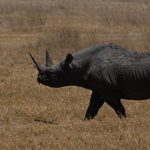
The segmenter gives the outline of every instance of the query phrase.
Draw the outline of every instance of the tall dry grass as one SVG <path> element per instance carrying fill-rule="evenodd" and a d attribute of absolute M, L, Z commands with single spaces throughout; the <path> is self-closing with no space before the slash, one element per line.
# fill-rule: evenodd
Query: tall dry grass
<path fill-rule="evenodd" d="M 87 47 L 98 43 L 111 42 L 135 51 L 150 51 L 150 4 L 148 0 L 141 1 L 105 0 L 106 1 L 98 0 L 89 1 L 85 0 L 80 1 L 66 0 L 54 0 L 56 1 L 46 0 L 41 1 L 37 0 L 16 1 L 18 0 L 1 0 L 0 5 L 0 90 L 0 149 L 8 150 L 11 149 L 51 149 L 55 150 L 60 149 L 80 149 L 84 150 L 91 149 L 99 150 L 112 149 L 120 149 L 124 150 L 129 149 L 137 149 L 141 150 L 150 149 L 150 145 L 149 141 L 150 137 L 149 125 L 150 101 L 129 101 L 121 100 L 126 109 L 128 118 L 124 120 L 120 120 L 111 108 L 105 104 L 100 110 L 97 116 L 91 121 L 83 121 L 84 116 L 89 103 L 91 91 L 76 87 L 67 87 L 56 89 L 50 88 L 37 84 L 36 78 L 37 76 L 37 71 L 28 54 L 30 51 L 41 63 L 45 64 L 45 51 L 49 50 L 52 58 L 55 63 L 59 63 L 59 61 L 69 53 L 73 53 Z"/>

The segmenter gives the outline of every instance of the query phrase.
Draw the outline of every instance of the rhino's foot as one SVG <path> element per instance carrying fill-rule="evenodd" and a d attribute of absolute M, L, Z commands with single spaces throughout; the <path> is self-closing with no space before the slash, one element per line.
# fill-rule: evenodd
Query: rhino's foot
<path fill-rule="evenodd" d="M 87 115 L 89 116 L 85 116 L 84 121 L 90 120 L 94 118 L 92 115 Z"/>
<path fill-rule="evenodd" d="M 119 117 L 119 118 L 123 119 L 126 118 L 126 114 L 124 110 L 123 112 L 116 111 L 116 113 Z"/>

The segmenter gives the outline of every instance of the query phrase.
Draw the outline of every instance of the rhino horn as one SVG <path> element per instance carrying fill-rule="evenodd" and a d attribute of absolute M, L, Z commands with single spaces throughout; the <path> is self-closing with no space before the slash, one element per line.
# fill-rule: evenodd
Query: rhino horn
<path fill-rule="evenodd" d="M 48 51 L 46 51 L 46 66 L 49 67 L 53 65 L 53 63 L 50 57 L 50 55 Z"/>
<path fill-rule="evenodd" d="M 38 69 L 39 72 L 43 71 L 45 68 L 46 67 L 38 62 L 37 61 L 32 55 L 33 54 L 29 53 L 31 58 L 35 64 L 37 69 Z"/>

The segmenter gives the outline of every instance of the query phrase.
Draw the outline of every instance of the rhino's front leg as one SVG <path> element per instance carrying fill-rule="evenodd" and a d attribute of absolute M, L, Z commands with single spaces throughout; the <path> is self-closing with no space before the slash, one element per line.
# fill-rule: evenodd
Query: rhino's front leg
<path fill-rule="evenodd" d="M 95 91 L 93 91 L 93 94 L 92 92 L 90 103 L 85 116 L 84 120 L 86 120 L 93 119 L 96 115 L 101 106 L 102 106 L 104 102 L 102 98 L 101 97 L 100 93 L 99 93 Z"/>

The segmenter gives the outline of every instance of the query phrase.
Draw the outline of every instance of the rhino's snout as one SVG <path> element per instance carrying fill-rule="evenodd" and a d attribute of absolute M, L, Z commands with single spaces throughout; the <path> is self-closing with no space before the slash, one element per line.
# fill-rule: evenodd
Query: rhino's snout
<path fill-rule="evenodd" d="M 37 79 L 38 83 L 41 83 L 42 82 L 42 78 L 38 77 Z"/>
<path fill-rule="evenodd" d="M 50 80 L 46 77 L 45 77 L 38 75 L 37 82 L 42 84 L 47 85 L 49 81 Z"/>

